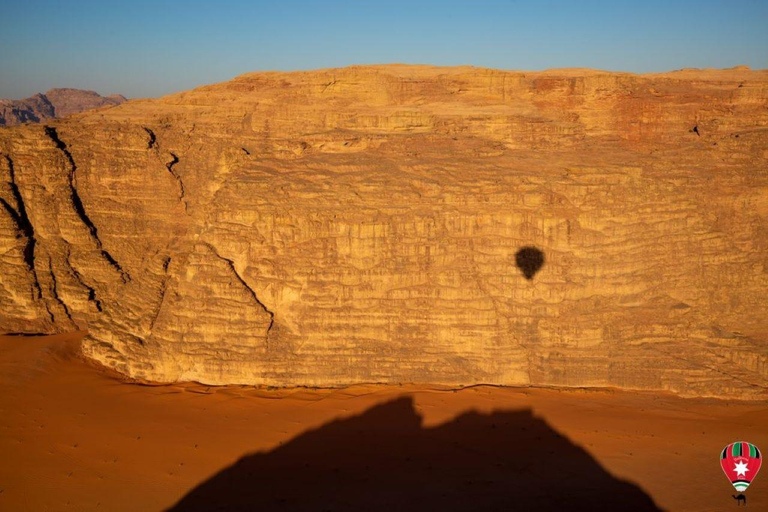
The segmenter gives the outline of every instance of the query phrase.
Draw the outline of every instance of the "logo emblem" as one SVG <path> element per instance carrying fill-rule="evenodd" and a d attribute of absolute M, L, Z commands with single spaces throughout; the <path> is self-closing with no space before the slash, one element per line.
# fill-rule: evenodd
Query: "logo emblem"
<path fill-rule="evenodd" d="M 738 492 L 742 492 L 746 490 L 753 481 L 761 466 L 762 460 L 762 455 L 759 449 L 751 443 L 738 441 L 730 444 L 722 450 L 720 460 L 721 466 L 726 476 Z"/>

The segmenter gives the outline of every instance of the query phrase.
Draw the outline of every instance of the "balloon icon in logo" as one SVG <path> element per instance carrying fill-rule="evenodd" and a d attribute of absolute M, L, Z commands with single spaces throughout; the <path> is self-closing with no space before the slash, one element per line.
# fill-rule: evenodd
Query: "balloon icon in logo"
<path fill-rule="evenodd" d="M 762 455 L 759 449 L 753 444 L 739 441 L 730 444 L 722 450 L 720 460 L 721 466 L 726 476 L 738 492 L 742 492 L 746 490 L 752 482 L 760 469 L 762 461 Z"/>

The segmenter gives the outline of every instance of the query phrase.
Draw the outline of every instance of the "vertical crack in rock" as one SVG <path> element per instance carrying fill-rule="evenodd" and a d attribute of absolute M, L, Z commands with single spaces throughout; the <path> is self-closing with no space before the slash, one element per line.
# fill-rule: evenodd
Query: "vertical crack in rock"
<path fill-rule="evenodd" d="M 179 174 L 174 170 L 174 166 L 179 162 L 179 158 L 175 153 L 170 153 L 172 160 L 166 163 L 166 167 L 169 172 L 174 178 L 177 182 L 179 187 L 179 200 L 184 206 L 186 213 L 188 210 L 188 205 L 185 199 L 185 190 L 183 182 Z"/>
<path fill-rule="evenodd" d="M 48 126 L 44 126 L 45 132 L 55 145 L 66 157 L 70 165 L 70 170 L 68 178 L 72 202 L 75 210 L 82 222 L 86 225 L 102 256 L 113 268 L 119 272 L 124 283 L 131 280 L 130 276 L 104 247 L 98 235 L 98 230 L 87 214 L 76 187 L 75 178 L 77 167 L 75 162 L 65 143 L 59 137 L 55 128 Z"/>
<path fill-rule="evenodd" d="M 52 265 L 52 260 L 49 255 L 48 262 L 49 271 L 51 278 L 51 292 L 53 297 L 62 307 L 68 319 L 73 322 L 73 320 L 68 307 L 58 294 L 58 290 L 57 281 Z"/>
<path fill-rule="evenodd" d="M 177 183 L 179 188 L 178 199 L 183 205 L 186 213 L 188 213 L 188 204 L 185 198 L 185 189 L 183 181 L 179 173 L 174 168 L 177 163 L 179 163 L 179 156 L 172 152 L 168 152 L 172 160 L 165 162 L 165 167 Z M 147 149 L 154 149 L 159 153 L 159 145 L 155 133 L 150 128 L 144 127 L 142 128 L 148 133 L 149 139 Z"/>
<path fill-rule="evenodd" d="M 147 149 L 152 149 L 155 147 L 156 141 L 156 137 L 154 132 L 150 129 L 146 127 L 142 127 L 147 133 L 149 136 L 148 144 Z"/>
<path fill-rule="evenodd" d="M 94 303 L 95 307 L 99 312 L 103 311 L 101 302 L 96 296 L 96 290 L 85 282 L 83 276 L 75 269 L 70 260 L 71 254 L 71 248 L 67 247 L 67 253 L 66 260 L 69 267 L 71 271 L 78 283 L 86 289 L 88 293 L 88 300 Z"/>
<path fill-rule="evenodd" d="M 270 317 L 270 321 L 266 333 L 267 339 L 274 323 L 274 313 L 267 308 L 259 299 L 255 291 L 247 283 L 236 270 L 233 260 L 231 260 L 220 255 L 216 249 L 210 244 L 206 243 L 205 245 L 211 250 L 216 257 L 227 263 L 232 272 L 241 284 L 248 292 L 252 298 Z"/>
<path fill-rule="evenodd" d="M 33 285 L 36 292 L 36 299 L 42 299 L 42 292 L 35 266 L 35 246 L 37 242 L 35 236 L 34 229 L 26 211 L 26 207 L 15 179 L 15 172 L 13 160 L 9 156 L 4 155 L 8 165 L 10 181 L 7 183 L 10 187 L 13 198 L 16 204 L 15 208 L 4 199 L 0 197 L 0 202 L 15 222 L 18 230 L 25 237 L 26 242 L 23 252 L 23 256 L 25 263 L 33 278 Z"/>

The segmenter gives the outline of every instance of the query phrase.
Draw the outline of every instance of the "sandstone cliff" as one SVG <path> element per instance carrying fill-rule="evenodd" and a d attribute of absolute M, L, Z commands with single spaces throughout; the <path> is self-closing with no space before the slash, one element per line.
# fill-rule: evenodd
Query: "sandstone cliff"
<path fill-rule="evenodd" d="M 90 357 L 135 378 L 157 381 L 332 386 L 361 382 L 591 386 L 673 391 L 681 395 L 768 398 L 768 273 L 768 72 L 733 69 L 642 75 L 573 70 L 526 73 L 473 68 L 374 66 L 295 73 L 256 73 L 156 100 L 140 100 L 55 122 L 0 130 L 0 331 L 52 333 L 87 327 L 83 350 Z M 544 266 L 529 280 L 516 265 L 516 252 L 534 246 L 544 253 Z"/>
<path fill-rule="evenodd" d="M 126 97 L 117 94 L 104 97 L 93 91 L 67 88 L 50 89 L 46 94 L 38 94 L 23 100 L 0 100 L 0 126 L 11 126 L 29 122 L 43 122 L 48 119 L 62 117 L 100 107 L 117 105 L 127 101 Z"/>

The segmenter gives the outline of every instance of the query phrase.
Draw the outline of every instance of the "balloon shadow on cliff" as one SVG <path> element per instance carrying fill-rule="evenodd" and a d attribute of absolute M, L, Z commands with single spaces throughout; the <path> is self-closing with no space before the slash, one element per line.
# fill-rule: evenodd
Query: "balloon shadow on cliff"
<path fill-rule="evenodd" d="M 255 510 L 264 511 L 375 511 L 398 512 L 412 511 L 617 510 L 659 510 L 650 497 L 635 485 L 618 479 L 607 472 L 584 450 L 573 444 L 528 410 L 482 414 L 470 412 L 442 425 L 424 428 L 410 397 L 404 397 L 372 408 L 358 416 L 333 422 L 308 432 L 269 452 L 248 455 L 190 491 L 171 511 Z"/>
<path fill-rule="evenodd" d="M 545 262 L 545 257 L 543 251 L 533 246 L 525 246 L 516 252 L 515 257 L 515 263 L 518 268 L 523 274 L 528 281 L 532 280 L 538 271 L 541 269 Z"/>

